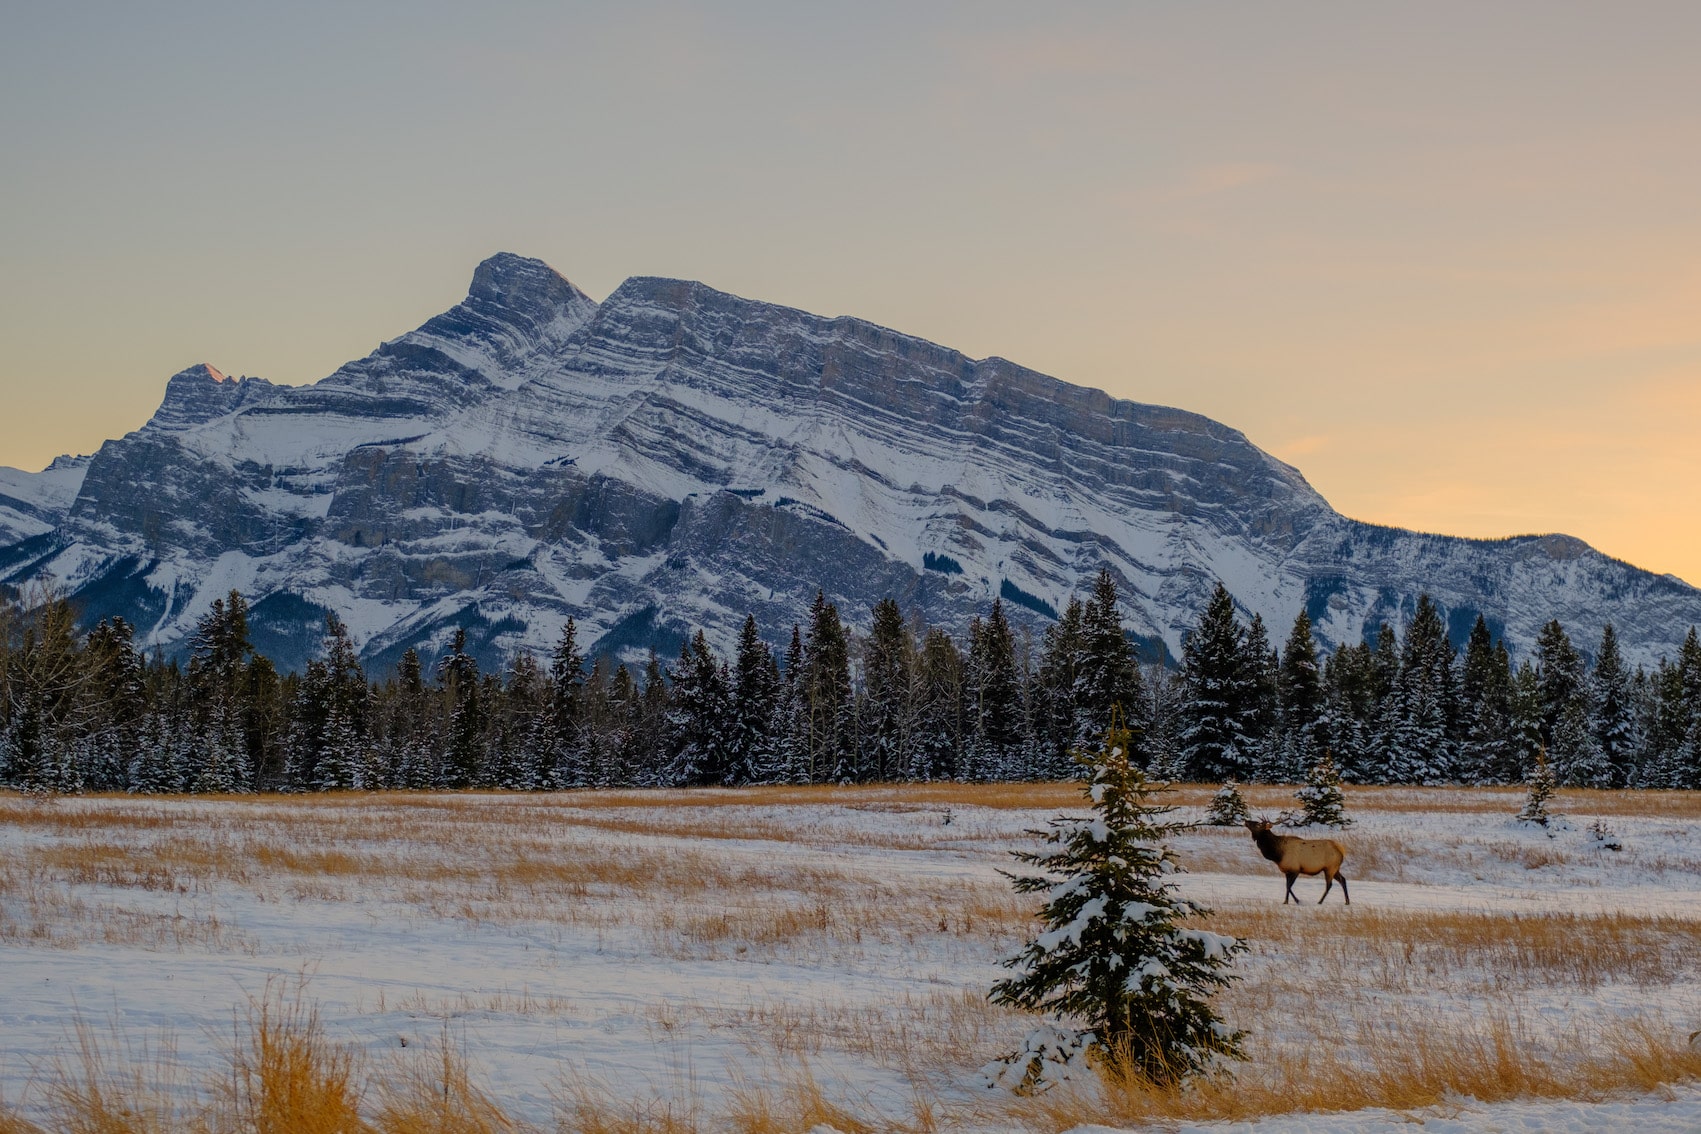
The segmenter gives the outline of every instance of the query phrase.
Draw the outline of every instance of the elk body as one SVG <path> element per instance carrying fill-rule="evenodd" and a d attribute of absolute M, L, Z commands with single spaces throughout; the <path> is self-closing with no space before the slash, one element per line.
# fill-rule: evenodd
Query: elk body
<path fill-rule="evenodd" d="M 1275 863 L 1286 878 L 1285 904 L 1290 899 L 1299 904 L 1291 889 L 1299 875 L 1324 874 L 1326 887 L 1319 904 L 1325 899 L 1336 881 L 1340 883 L 1346 904 L 1351 904 L 1346 877 L 1340 870 L 1345 854 L 1344 848 L 1337 841 L 1325 839 L 1308 839 L 1274 834 L 1268 820 L 1247 820 L 1245 824 L 1263 857 Z"/>

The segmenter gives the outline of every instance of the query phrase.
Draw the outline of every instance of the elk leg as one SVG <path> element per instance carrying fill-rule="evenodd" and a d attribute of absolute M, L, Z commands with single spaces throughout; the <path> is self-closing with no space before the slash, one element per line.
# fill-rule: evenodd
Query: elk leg
<path fill-rule="evenodd" d="M 1345 904 L 1350 905 L 1350 895 L 1348 891 L 1347 880 L 1344 875 L 1337 874 L 1337 878 L 1342 887 Z"/>
<path fill-rule="evenodd" d="M 1283 904 L 1285 905 L 1291 899 L 1295 904 L 1299 904 L 1297 897 L 1292 893 L 1292 888 L 1298 876 L 1297 872 L 1286 873 L 1286 891 Z"/>
<path fill-rule="evenodd" d="M 1326 882 L 1325 890 L 1318 904 L 1323 904 L 1328 894 L 1332 889 L 1334 882 L 1334 875 L 1325 870 L 1324 875 Z"/>

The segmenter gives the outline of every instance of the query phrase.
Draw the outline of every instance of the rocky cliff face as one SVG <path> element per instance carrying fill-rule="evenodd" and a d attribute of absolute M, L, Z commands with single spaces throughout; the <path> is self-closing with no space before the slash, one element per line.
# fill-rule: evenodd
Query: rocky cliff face
<path fill-rule="evenodd" d="M 545 650 L 571 614 L 603 651 L 675 650 L 686 628 L 702 625 L 725 647 L 748 611 L 775 640 L 803 616 L 819 585 L 857 626 L 884 595 L 956 629 L 1000 595 L 1017 617 L 1042 626 L 1102 564 L 1121 580 L 1130 622 L 1150 650 L 1175 653 L 1218 577 L 1280 637 L 1303 606 L 1327 643 L 1354 641 L 1384 620 L 1398 624 L 1422 591 L 1438 600 L 1460 638 L 1480 610 L 1520 650 L 1548 617 L 1559 617 L 1586 648 L 1610 620 L 1635 661 L 1670 653 L 1701 612 L 1701 593 L 1677 580 L 1640 571 L 1560 535 L 1478 542 L 1365 525 L 1337 515 L 1300 475 L 1224 425 L 1184 411 L 1114 399 L 995 358 L 980 360 L 852 318 L 829 319 L 728 295 L 696 283 L 636 277 L 597 305 L 541 262 L 501 254 L 479 265 L 466 301 L 310 387 L 282 387 L 197 366 L 170 379 L 162 407 L 146 425 L 88 458 L 40 474 L 0 473 L 0 577 L 14 584 L 51 574 L 83 604 L 88 619 L 122 613 L 167 650 L 180 643 L 213 598 L 234 587 L 251 597 L 257 644 L 289 666 L 313 650 L 327 608 L 345 618 L 370 662 L 386 664 L 410 644 L 434 651 L 460 626 L 489 663 L 521 648 Z"/>

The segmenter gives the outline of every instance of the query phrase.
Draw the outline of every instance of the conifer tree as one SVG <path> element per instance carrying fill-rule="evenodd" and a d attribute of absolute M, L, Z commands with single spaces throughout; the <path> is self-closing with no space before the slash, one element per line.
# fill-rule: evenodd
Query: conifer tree
<path fill-rule="evenodd" d="M 192 762 L 197 768 L 191 790 L 224 792 L 246 790 L 252 766 L 248 751 L 247 671 L 253 652 L 248 633 L 246 600 L 234 589 L 223 598 L 213 600 L 208 613 L 199 620 L 190 640 L 191 652 L 187 678 L 193 691 Z"/>
<path fill-rule="evenodd" d="M 352 790 L 368 786 L 370 747 L 368 743 L 369 687 L 346 629 L 334 613 L 328 613 L 320 657 L 309 661 L 293 706 L 286 776 L 290 787 L 311 790 Z M 204 762 L 214 766 L 224 759 L 233 731 L 244 738 L 234 743 L 246 750 L 245 724 L 238 719 L 234 701 L 222 701 L 216 724 L 206 729 L 210 751 Z M 217 647 L 213 648 L 207 670 L 216 673 L 219 668 Z"/>
<path fill-rule="evenodd" d="M 241 717 L 251 781 L 255 788 L 275 789 L 282 781 L 285 754 L 283 746 L 288 734 L 288 698 L 284 680 L 280 678 L 271 659 L 256 653 L 251 656 L 242 676 L 242 690 L 238 698 L 243 706 Z"/>
<path fill-rule="evenodd" d="M 147 708 L 142 656 L 134 648 L 132 629 L 123 618 L 104 619 L 87 635 L 84 652 L 85 664 L 89 671 L 86 693 L 91 705 L 84 724 L 86 747 L 80 762 L 90 790 L 117 791 L 129 788 L 128 764 L 140 743 L 140 732 Z"/>
<path fill-rule="evenodd" d="M 1636 763 L 1640 744 L 1630 675 L 1625 668 L 1613 625 L 1609 623 L 1604 627 L 1591 678 L 1589 731 L 1604 763 L 1606 786 L 1623 787 L 1632 785 L 1637 779 Z"/>
<path fill-rule="evenodd" d="M 152 794 L 181 792 L 183 787 L 172 739 L 174 730 L 166 723 L 166 707 L 157 704 L 144 718 L 137 746 L 128 769 L 128 791 Z"/>
<path fill-rule="evenodd" d="M 1386 757 L 1383 779 L 1398 783 L 1444 783 L 1452 777 L 1454 762 L 1450 721 L 1454 715 L 1452 669 L 1454 654 L 1438 611 L 1427 595 L 1421 595 L 1401 651 L 1400 663 L 1390 696 L 1383 741 Z"/>
<path fill-rule="evenodd" d="M 1509 723 L 1509 738 L 1513 756 L 1520 771 L 1518 779 L 1527 779 L 1529 770 L 1535 766 L 1539 756 L 1542 763 L 1546 763 L 1546 749 L 1542 737 L 1542 697 L 1540 680 L 1532 663 L 1525 658 L 1514 675 Z"/>
<path fill-rule="evenodd" d="M 960 777 L 963 771 L 959 764 L 963 737 L 964 662 L 956 645 L 944 630 L 931 627 L 923 637 L 917 669 L 916 693 L 912 709 L 910 778 L 924 781 L 947 780 Z"/>
<path fill-rule="evenodd" d="M 1147 730 L 1143 738 L 1148 769 L 1154 779 L 1166 781 L 1179 781 L 1185 777 L 1178 737 L 1181 709 L 1185 696 L 1185 681 L 1182 675 L 1169 669 L 1160 661 L 1153 661 L 1147 666 L 1143 684 L 1147 697 Z"/>
<path fill-rule="evenodd" d="M 672 786 L 698 786 L 724 783 L 732 766 L 729 753 L 731 705 L 723 669 L 708 643 L 701 629 L 683 645 L 677 666 L 668 673 L 672 682 L 667 719 L 671 736 L 672 764 L 666 781 Z"/>
<path fill-rule="evenodd" d="M 809 680 L 800 627 L 794 624 L 786 655 L 781 703 L 776 724 L 781 743 L 788 781 L 795 784 L 811 783 L 812 773 L 810 742 L 810 715 L 808 703 L 808 686 Z"/>
<path fill-rule="evenodd" d="M 1254 612 L 1243 643 L 1243 663 L 1250 696 L 1249 733 L 1253 741 L 1250 757 L 1254 770 L 1263 780 L 1281 779 L 1281 755 L 1276 740 L 1279 697 L 1279 659 L 1270 642 L 1267 630 L 1260 614 Z"/>
<path fill-rule="evenodd" d="M 480 783 L 485 727 L 485 709 L 478 664 L 466 651 L 466 634 L 464 628 L 456 628 L 450 651 L 438 663 L 438 682 L 442 697 L 449 707 L 446 746 L 442 770 L 443 786 L 451 788 L 473 787 Z"/>
<path fill-rule="evenodd" d="M 1511 739 L 1512 679 L 1509 657 L 1503 643 L 1495 643 L 1485 617 L 1479 613 L 1466 643 L 1459 687 L 1460 734 L 1458 776 L 1466 783 L 1509 783 L 1519 778 L 1521 766 Z"/>
<path fill-rule="evenodd" d="M 811 613 L 810 629 L 803 645 L 803 706 L 806 712 L 807 760 L 810 781 L 841 783 L 855 780 L 855 746 L 853 688 L 850 674 L 848 639 L 835 605 L 826 601 L 823 591 L 818 591 Z"/>
<path fill-rule="evenodd" d="M 1340 647 L 1325 660 L 1324 681 L 1326 693 L 1323 730 L 1324 745 L 1332 751 L 1343 774 L 1360 781 L 1369 780 L 1372 763 L 1370 751 L 1372 731 L 1379 715 L 1378 668 L 1375 655 L 1367 641 Z"/>
<path fill-rule="evenodd" d="M 1677 663 L 1669 667 L 1662 691 L 1663 751 L 1660 763 L 1662 786 L 1681 789 L 1701 788 L 1701 644 L 1695 628 L 1691 626 L 1679 651 Z"/>
<path fill-rule="evenodd" d="M 1558 783 L 1568 786 L 1599 787 L 1610 786 L 1611 768 L 1590 730 L 1583 697 L 1572 699 L 1562 710 L 1560 716 L 1553 728 L 1552 765 L 1554 776 Z"/>
<path fill-rule="evenodd" d="M 1021 763 L 1024 735 L 1020 683 L 1013 638 L 999 599 L 995 599 L 988 619 L 972 624 L 969 661 L 971 713 L 975 728 L 969 738 L 968 778 L 983 781 L 1010 778 Z"/>
<path fill-rule="evenodd" d="M 582 787 L 588 783 L 583 722 L 584 668 L 585 660 L 577 642 L 576 620 L 569 617 L 552 652 L 549 676 L 549 706 L 545 738 L 548 748 L 549 772 L 544 782 L 554 787 Z"/>
<path fill-rule="evenodd" d="M 908 712 L 912 697 L 915 645 L 896 601 L 887 597 L 874 606 L 870 635 L 863 649 L 863 680 L 862 709 L 858 718 L 862 736 L 859 746 L 864 779 L 884 781 L 902 778 L 909 766 Z"/>
<path fill-rule="evenodd" d="M 1369 669 L 1372 701 L 1378 704 L 1385 701 L 1392 695 L 1401 665 L 1401 653 L 1396 633 L 1391 625 L 1384 621 L 1379 627 Z"/>
<path fill-rule="evenodd" d="M 610 777 L 617 748 L 614 737 L 624 723 L 622 710 L 613 701 L 608 658 L 600 657 L 594 660 L 583 685 L 581 706 L 582 766 L 582 781 L 574 787 L 606 787 L 612 782 Z"/>
<path fill-rule="evenodd" d="M 1322 677 L 1308 613 L 1301 609 L 1283 648 L 1277 678 L 1277 702 L 1280 740 L 1270 747 L 1279 752 L 1279 759 L 1271 762 L 1269 779 L 1292 781 L 1315 764 L 1318 754 L 1327 743 L 1324 733 L 1325 701 Z"/>
<path fill-rule="evenodd" d="M 497 786 L 512 790 L 538 790 L 558 786 L 555 745 L 554 692 L 551 681 L 532 654 L 521 651 L 510 663 L 504 688 L 498 690 L 495 697 L 500 706 L 490 733 L 490 780 Z"/>
<path fill-rule="evenodd" d="M 1541 688 L 1543 742 L 1552 750 L 1555 730 L 1568 709 L 1575 705 L 1587 712 L 1587 688 L 1583 661 L 1561 624 L 1555 619 L 1545 624 L 1538 635 L 1536 646 L 1536 668 Z"/>
<path fill-rule="evenodd" d="M 1295 793 L 1300 804 L 1303 824 L 1344 827 L 1353 821 L 1346 815 L 1341 776 L 1329 751 L 1325 749 L 1321 758 L 1309 773 L 1306 784 Z"/>
<path fill-rule="evenodd" d="M 410 646 L 398 661 L 392 721 L 392 745 L 397 755 L 396 786 L 417 790 L 433 787 L 439 780 L 437 723 L 435 707 L 425 684 L 421 661 L 416 650 Z"/>
<path fill-rule="evenodd" d="M 1072 595 L 1058 619 L 1044 631 L 1039 680 L 1039 696 L 1033 708 L 1040 751 L 1037 756 L 1044 768 L 1046 778 L 1065 778 L 1081 770 L 1072 753 L 1093 739 L 1091 729 L 1098 727 L 1077 711 L 1077 698 L 1080 692 L 1084 650 L 1083 629 L 1085 609 L 1079 597 Z"/>
<path fill-rule="evenodd" d="M 1189 779 L 1206 782 L 1245 779 L 1252 770 L 1257 748 L 1256 730 L 1257 696 L 1247 667 L 1244 650 L 1245 631 L 1235 617 L 1233 598 L 1219 581 L 1197 628 L 1184 640 L 1182 665 L 1187 687 L 1180 714 L 1179 744 L 1181 762 Z"/>
<path fill-rule="evenodd" d="M 1212 826 L 1239 826 L 1250 818 L 1250 811 L 1236 783 L 1231 780 L 1224 784 L 1213 795 L 1207 811 L 1205 823 Z"/>
<path fill-rule="evenodd" d="M 1060 817 L 1050 822 L 1044 852 L 1014 852 L 1017 859 L 1040 873 L 1010 876 L 1017 892 L 1048 895 L 1039 916 L 1047 928 L 1004 964 L 1016 974 L 995 984 L 989 996 L 994 1002 L 1045 1014 L 1048 1022 L 995 1073 L 998 1083 L 1020 1090 L 1042 1090 L 1086 1053 L 1114 1075 L 1130 1075 L 1156 1084 L 1171 1084 L 1206 1070 L 1223 1058 L 1242 1058 L 1242 1033 L 1225 1028 L 1208 998 L 1234 980 L 1228 966 L 1245 945 L 1235 939 L 1179 924 L 1209 915 L 1210 910 L 1177 896 L 1169 876 L 1182 869 L 1167 840 L 1188 826 L 1167 818 L 1174 808 L 1161 802 L 1166 786 L 1152 783 L 1129 759 L 1132 736 L 1115 721 L 1097 751 L 1088 756 L 1086 792 L 1095 816 L 1089 821 Z"/>
<path fill-rule="evenodd" d="M 1637 743 L 1634 761 L 1633 780 L 1626 786 L 1647 787 L 1659 782 L 1659 754 L 1660 700 L 1655 679 L 1643 666 L 1639 666 L 1630 681 L 1630 695 L 1635 717 Z"/>
<path fill-rule="evenodd" d="M 1555 780 L 1544 749 L 1538 748 L 1528 781 L 1529 789 L 1525 802 L 1516 819 L 1521 822 L 1547 827 L 1552 819 L 1547 804 L 1556 791 Z"/>
<path fill-rule="evenodd" d="M 19 790 L 50 793 L 82 790 L 80 770 L 71 758 L 73 741 L 87 722 L 89 669 L 79 656 L 74 614 L 68 602 L 54 592 L 46 590 L 31 597 L 17 617 L 16 643 L 6 656 L 4 729 L 0 731 L 0 766 L 4 766 L 6 781 Z"/>
<path fill-rule="evenodd" d="M 628 770 L 627 778 L 630 786 L 647 787 L 668 786 L 672 766 L 669 757 L 669 716 L 671 693 L 658 657 L 651 651 L 646 662 L 641 692 L 635 700 L 624 761 Z"/>
<path fill-rule="evenodd" d="M 224 794 L 248 791 L 250 778 L 245 744 L 235 708 L 228 702 L 216 702 L 201 724 L 194 753 L 195 773 L 190 787 L 194 792 Z"/>
<path fill-rule="evenodd" d="M 1081 612 L 1080 649 L 1073 705 L 1074 726 L 1070 749 L 1085 748 L 1097 739 L 1098 731 L 1119 707 L 1124 720 L 1137 732 L 1147 724 L 1143 717 L 1145 703 L 1137 655 L 1127 636 L 1121 616 L 1116 583 L 1108 568 L 1099 568 L 1090 597 Z"/>
<path fill-rule="evenodd" d="M 754 617 L 748 615 L 741 630 L 736 657 L 732 691 L 732 733 L 730 754 L 733 765 L 729 771 L 729 782 L 744 784 L 764 784 L 785 782 L 787 771 L 782 732 L 784 717 L 782 713 L 783 683 L 771 650 L 760 638 Z"/>
<path fill-rule="evenodd" d="M 313 789 L 321 791 L 359 790 L 365 787 L 364 747 L 346 708 L 340 700 L 332 699 L 326 720 L 320 750 L 314 763 Z"/>

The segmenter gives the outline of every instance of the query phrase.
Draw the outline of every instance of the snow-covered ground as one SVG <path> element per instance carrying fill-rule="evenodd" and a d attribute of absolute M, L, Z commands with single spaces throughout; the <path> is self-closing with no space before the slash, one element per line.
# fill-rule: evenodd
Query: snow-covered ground
<path fill-rule="evenodd" d="M 948 1129 L 1041 1129 L 1047 1121 L 980 1086 L 978 1068 L 1017 1041 L 1029 1021 L 983 1002 L 1003 957 L 1032 929 L 999 871 L 1057 808 L 1080 800 L 1068 787 L 931 787 L 545 795 L 369 796 L 207 800 L 0 798 L 0 1100 L 29 1109 L 82 1020 L 110 1042 L 170 1044 L 190 1073 L 224 1066 L 237 1016 L 269 987 L 301 986 L 335 1039 L 358 1047 L 373 1070 L 431 1058 L 444 1041 L 464 1052 L 485 1089 L 518 1118 L 547 1123 L 566 1106 L 638 1099 L 714 1128 L 716 1116 L 808 1081 L 846 1113 L 878 1126 L 917 1123 L 918 1107 Z M 1673 794 L 1561 798 L 1571 828 L 1551 833 L 1512 825 L 1518 791 L 1356 790 L 1348 801 L 1360 821 L 1344 834 L 1353 906 L 1313 906 L 1322 882 L 1300 882 L 1307 905 L 1281 907 L 1282 881 L 1240 829 L 1203 829 L 1180 838 L 1184 893 L 1216 907 L 1215 928 L 1252 939 L 1241 982 L 1221 1003 L 1229 1022 L 1252 1030 L 1250 1075 L 1325 1038 L 1377 1049 L 1348 1054 L 1375 1062 L 1407 1036 L 1485 1035 L 1488 1021 L 1559 1063 L 1623 1025 L 1678 1047 L 1701 1023 L 1701 800 Z M 1259 1131 L 1394 1129 L 1420 1117 L 1431 1130 L 1701 1129 L 1701 1091 L 1681 1084 L 1665 1094 L 1487 1102 L 1455 1097 L 1416 1111 L 1278 1115 L 1249 1126 L 1184 1126 Z M 1599 850 L 1588 825 L 1600 813 L 1624 849 Z M 1281 793 L 1249 788 L 1253 806 L 1281 807 Z M 1113 1109 L 1079 1119 L 1126 1126 Z"/>

